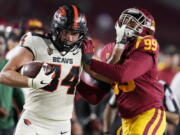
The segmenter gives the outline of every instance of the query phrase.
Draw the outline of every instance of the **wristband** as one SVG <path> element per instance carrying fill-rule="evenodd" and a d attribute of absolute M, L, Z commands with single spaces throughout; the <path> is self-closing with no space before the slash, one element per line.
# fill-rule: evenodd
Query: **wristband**
<path fill-rule="evenodd" d="M 28 78 L 28 87 L 31 87 L 32 89 L 33 83 L 33 79 L 32 78 Z"/>

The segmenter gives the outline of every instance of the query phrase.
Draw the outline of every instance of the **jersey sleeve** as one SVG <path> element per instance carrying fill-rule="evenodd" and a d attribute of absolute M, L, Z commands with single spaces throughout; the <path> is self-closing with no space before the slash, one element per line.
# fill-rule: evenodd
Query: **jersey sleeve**
<path fill-rule="evenodd" d="M 33 55 L 35 59 L 37 56 L 37 43 L 38 43 L 35 38 L 36 37 L 31 34 L 33 33 L 28 32 L 30 33 L 25 34 L 21 39 L 20 42 L 20 46 L 25 48 L 28 49 Z"/>
<path fill-rule="evenodd" d="M 122 83 L 129 82 L 127 81 L 133 80 L 138 77 L 145 73 L 152 68 L 153 64 L 154 64 L 153 57 L 150 55 L 146 53 L 143 53 L 139 51 L 137 51 L 133 53 L 129 59 L 124 62 L 124 63 L 120 65 L 116 65 L 104 63 L 96 60 L 92 60 L 92 62 L 90 66 L 90 69 L 95 72 L 100 74 L 112 80 L 117 82 Z M 133 67 L 136 66 L 136 68 Z"/>
<path fill-rule="evenodd" d="M 124 83 L 134 79 L 140 76 L 150 70 L 155 62 L 154 56 L 158 53 L 159 49 L 159 46 L 156 40 L 153 36 L 148 36 L 144 37 L 138 38 L 135 44 L 133 51 L 128 60 L 126 60 L 123 64 L 119 65 L 117 65 L 107 64 L 99 61 L 93 60 L 90 66 L 91 70 L 104 76 L 114 81 L 116 81 L 120 83 Z M 136 66 L 136 68 L 133 67 Z"/>
<path fill-rule="evenodd" d="M 138 51 L 152 55 L 157 54 L 159 50 L 159 45 L 156 39 L 152 36 L 146 36 L 144 37 L 139 37 L 136 42 L 135 49 L 136 47 L 136 51 Z"/>

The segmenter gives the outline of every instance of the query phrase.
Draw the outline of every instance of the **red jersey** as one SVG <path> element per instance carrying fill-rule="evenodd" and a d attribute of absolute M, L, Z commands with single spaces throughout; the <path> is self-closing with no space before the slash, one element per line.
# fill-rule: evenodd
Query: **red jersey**
<path fill-rule="evenodd" d="M 157 69 L 158 59 L 159 46 L 156 40 L 153 36 L 145 36 L 134 41 L 126 45 L 126 46 L 121 57 L 120 64 L 116 65 L 108 64 L 94 60 L 93 59 L 90 66 L 91 70 L 92 70 L 100 74 L 113 80 L 118 83 L 119 92 L 117 96 L 117 103 L 121 117 L 126 118 L 130 118 L 136 116 L 136 115 L 155 107 L 156 108 L 163 107 L 163 96 L 164 94 L 163 87 L 158 81 L 158 73 Z"/>

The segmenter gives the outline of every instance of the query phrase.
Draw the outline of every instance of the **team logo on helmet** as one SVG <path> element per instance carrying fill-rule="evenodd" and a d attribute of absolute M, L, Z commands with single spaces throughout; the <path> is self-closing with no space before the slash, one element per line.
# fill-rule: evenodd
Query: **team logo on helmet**
<path fill-rule="evenodd" d="M 58 13 L 62 16 L 66 16 L 66 10 L 62 7 L 60 7 L 58 12 L 60 12 Z"/>

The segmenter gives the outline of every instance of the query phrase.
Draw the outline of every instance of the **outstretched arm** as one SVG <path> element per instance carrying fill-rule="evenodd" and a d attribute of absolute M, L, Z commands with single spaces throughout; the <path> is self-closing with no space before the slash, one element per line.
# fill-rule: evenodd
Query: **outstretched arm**
<path fill-rule="evenodd" d="M 111 84 L 113 83 L 113 81 L 106 77 L 105 77 L 102 75 L 92 71 L 92 69 L 91 71 L 89 65 L 84 64 L 84 71 L 86 71 L 89 75 L 98 80 L 102 81 L 106 83 Z"/>
<path fill-rule="evenodd" d="M 26 48 L 20 47 L 15 57 L 14 57 L 10 60 L 9 61 L 3 69 L 0 74 L 0 83 L 7 85 L 9 85 L 13 87 L 28 87 L 28 78 L 22 75 L 16 71 L 19 68 L 26 63 L 27 63 L 33 60 L 33 54 L 28 50 Z"/>
<path fill-rule="evenodd" d="M 130 58 L 125 61 L 122 65 L 119 65 L 107 64 L 93 59 L 91 63 L 90 68 L 91 70 L 106 77 L 110 79 L 121 83 L 126 82 L 127 82 L 130 80 L 132 80 L 143 74 L 152 68 L 154 61 L 152 56 L 146 53 L 136 51 L 138 52 L 133 53 Z"/>

